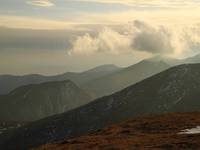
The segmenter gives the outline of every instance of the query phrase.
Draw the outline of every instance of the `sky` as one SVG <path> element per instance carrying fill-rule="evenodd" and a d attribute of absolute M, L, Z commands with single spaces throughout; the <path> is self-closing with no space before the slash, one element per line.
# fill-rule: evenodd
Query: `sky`
<path fill-rule="evenodd" d="M 0 74 L 12 74 L 21 75 L 25 74 L 36 73 L 48 75 L 57 74 L 69 71 L 82 71 L 99 65 L 108 64 L 113 64 L 124 67 L 131 65 L 143 59 L 159 55 L 167 56 L 177 58 L 182 58 L 194 55 L 199 53 L 200 43 L 200 0 L 0 0 Z"/>

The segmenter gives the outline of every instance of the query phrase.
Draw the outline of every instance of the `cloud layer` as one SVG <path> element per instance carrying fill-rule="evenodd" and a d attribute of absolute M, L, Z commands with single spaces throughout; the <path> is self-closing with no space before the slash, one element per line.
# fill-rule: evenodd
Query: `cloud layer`
<path fill-rule="evenodd" d="M 166 25 L 155 25 L 145 22 L 139 20 L 135 20 L 135 21 L 127 26 L 122 26 L 120 30 L 115 30 L 107 27 L 100 31 L 96 35 L 92 35 L 88 33 L 78 37 L 71 43 L 72 47 L 73 48 L 69 49 L 68 48 L 69 54 L 90 55 L 97 53 L 105 53 L 118 54 L 140 52 L 145 52 L 151 54 L 172 55 L 170 56 L 179 55 L 183 55 L 187 53 L 191 53 L 198 52 L 200 48 L 200 29 L 197 24 L 195 27 L 186 27 L 182 26 L 174 27 L 170 27 Z"/>
<path fill-rule="evenodd" d="M 138 20 L 133 21 L 128 24 L 114 26 L 106 25 L 81 25 L 77 27 L 83 30 L 73 30 L 69 29 L 61 30 L 28 29 L 0 28 L 0 51 L 11 50 L 15 50 L 16 52 L 21 49 L 22 50 L 50 50 L 48 51 L 57 50 L 65 50 L 71 55 L 84 55 L 88 56 L 96 54 L 112 54 L 116 55 L 123 54 L 129 54 L 133 55 L 136 53 L 141 53 L 156 54 L 176 56 L 188 55 L 192 55 L 199 52 L 200 46 L 200 28 L 198 24 L 196 24 L 189 26 L 185 26 L 181 25 L 177 26 L 169 26 L 165 24 L 154 24 L 150 22 L 146 22 Z"/>

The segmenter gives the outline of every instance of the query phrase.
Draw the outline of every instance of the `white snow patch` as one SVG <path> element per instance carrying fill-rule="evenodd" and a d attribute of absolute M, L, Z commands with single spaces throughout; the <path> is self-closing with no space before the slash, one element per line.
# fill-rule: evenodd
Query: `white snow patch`
<path fill-rule="evenodd" d="M 195 128 L 187 129 L 183 130 L 177 134 L 200 134 L 200 126 L 198 126 Z"/>

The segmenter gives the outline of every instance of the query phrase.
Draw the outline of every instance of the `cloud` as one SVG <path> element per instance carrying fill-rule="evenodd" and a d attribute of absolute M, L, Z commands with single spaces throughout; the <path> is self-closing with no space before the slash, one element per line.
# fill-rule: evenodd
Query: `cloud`
<path fill-rule="evenodd" d="M 109 28 L 104 28 L 103 30 L 99 32 L 96 36 L 92 37 L 90 34 L 86 33 L 85 35 L 77 37 L 78 38 L 74 41 L 72 45 L 72 49 L 69 50 L 69 54 L 79 54 L 90 55 L 95 53 L 99 53 L 99 52 L 115 54 L 126 53 L 130 51 L 130 48 L 131 42 L 130 38 L 125 35 L 119 33 Z"/>
<path fill-rule="evenodd" d="M 189 55 L 192 55 L 200 52 L 200 29 L 199 24 L 195 24 L 185 25 L 183 24 L 175 26 L 174 25 L 170 26 L 166 25 L 167 24 L 159 25 L 148 24 L 146 23 L 141 21 L 136 20 L 134 23 L 133 28 L 134 32 L 133 33 L 133 37 L 132 46 L 134 50 L 143 51 L 145 51 L 154 54 L 158 54 L 174 56 L 181 57 Z"/>
<path fill-rule="evenodd" d="M 121 30 L 117 31 L 110 28 L 105 28 L 101 31 L 95 36 L 91 36 L 90 34 L 86 33 L 86 34 L 82 36 L 78 36 L 75 41 L 72 42 L 72 49 L 69 50 L 69 54 L 80 54 L 91 55 L 97 53 L 109 53 L 113 54 L 132 53 L 135 51 L 145 52 L 153 54 L 167 54 L 172 53 L 175 51 L 175 47 L 173 47 L 172 40 L 172 36 L 170 32 L 164 26 L 154 27 L 153 27 L 146 23 L 138 20 L 137 20 L 133 22 L 135 23 L 128 26 L 121 26 Z"/>
<path fill-rule="evenodd" d="M 193 22 L 199 22 L 200 18 L 199 14 L 200 10 L 198 6 L 199 2 L 189 1 L 176 1 L 177 5 L 174 1 L 165 0 L 167 1 L 152 0 L 154 1 L 148 0 L 144 1 L 144 0 L 107 0 L 24 0 L 22 3 L 21 0 L 16 0 L 12 6 L 10 2 L 4 1 L 0 2 L 0 6 L 2 6 L 0 9 L 2 13 L 0 17 L 0 22 L 6 24 L 6 26 L 13 27 L 35 28 L 34 25 L 38 28 L 45 28 L 45 26 L 53 28 L 65 28 L 67 23 L 76 24 L 122 24 L 135 19 L 151 20 L 152 22 L 174 24 L 187 24 Z M 49 7 L 55 5 L 52 9 L 37 9 L 37 13 L 32 9 L 36 8 L 31 8 L 24 5 L 24 1 L 31 5 L 43 7 Z M 172 7 L 178 7 L 178 9 L 168 9 L 164 8 L 162 9 L 158 6 L 168 7 L 169 4 L 171 8 Z M 135 5 L 132 7 L 123 5 L 130 4 Z M 1 17 L 2 16 L 5 18 L 2 21 Z M 6 14 L 6 19 L 3 14 Z M 191 9 L 185 8 L 186 6 Z M 26 14 L 22 13 L 26 11 Z M 16 22 L 11 20 L 17 20 Z"/>
<path fill-rule="evenodd" d="M 26 2 L 28 3 L 27 4 L 35 6 L 44 7 L 50 7 L 54 6 L 54 3 L 48 0 L 30 0 Z"/>
<path fill-rule="evenodd" d="M 198 25 L 195 26 L 195 28 L 193 27 L 181 25 L 175 26 L 171 26 L 164 24 L 160 25 L 158 24 L 154 24 L 150 22 L 144 22 L 139 20 L 135 20 L 134 22 L 127 25 L 123 25 L 119 28 L 106 27 L 102 30 L 96 32 L 96 34 L 86 33 L 84 35 L 78 36 L 73 40 L 71 42 L 72 47 L 68 50 L 69 54 L 74 55 L 78 54 L 85 55 L 92 55 L 98 53 L 120 54 L 127 53 L 131 54 L 140 52 L 141 53 L 156 54 L 172 56 L 183 56 L 186 54 L 194 54 L 194 52 L 199 52 L 200 46 L 200 29 Z"/>
<path fill-rule="evenodd" d="M 172 36 L 171 34 L 165 27 L 161 26 L 157 29 L 143 22 L 137 20 L 135 21 L 134 22 L 134 27 L 139 31 L 136 31 L 134 36 L 132 45 L 133 49 L 137 49 L 136 50 L 149 52 L 154 54 L 155 53 L 169 53 L 173 52 L 174 48 L 172 45 L 171 40 Z"/>
<path fill-rule="evenodd" d="M 191 53 L 191 52 L 195 53 L 199 53 L 200 51 L 200 29 L 199 24 L 196 25 L 189 28 L 185 28 L 183 32 L 182 33 L 182 41 L 180 42 L 184 43 L 185 52 L 187 53 Z"/>
<path fill-rule="evenodd" d="M 200 28 L 198 24 L 192 24 L 192 23 L 189 25 L 185 24 L 177 25 L 168 25 L 164 24 L 160 25 L 149 24 L 141 21 L 136 20 L 134 23 L 133 29 L 137 29 L 134 33 L 132 45 L 133 49 L 140 51 L 145 51 L 153 54 L 157 54 L 173 56 L 180 57 L 186 57 L 189 55 L 193 55 L 200 52 Z"/>

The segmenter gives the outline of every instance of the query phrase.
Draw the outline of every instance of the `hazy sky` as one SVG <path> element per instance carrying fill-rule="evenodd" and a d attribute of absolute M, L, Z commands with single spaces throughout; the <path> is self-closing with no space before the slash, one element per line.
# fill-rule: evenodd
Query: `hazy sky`
<path fill-rule="evenodd" d="M 88 69 L 101 64 L 115 64 L 121 66 L 128 66 L 142 59 L 156 55 L 162 55 L 171 56 L 177 58 L 185 57 L 199 53 L 200 43 L 200 0 L 0 0 L 0 74 L 23 74 L 32 73 L 55 74 L 67 71 L 79 71 Z"/>

